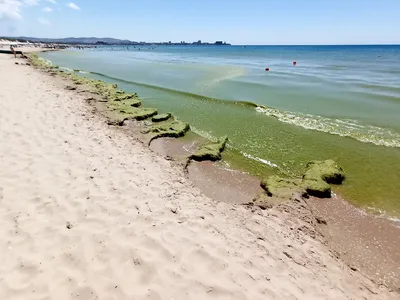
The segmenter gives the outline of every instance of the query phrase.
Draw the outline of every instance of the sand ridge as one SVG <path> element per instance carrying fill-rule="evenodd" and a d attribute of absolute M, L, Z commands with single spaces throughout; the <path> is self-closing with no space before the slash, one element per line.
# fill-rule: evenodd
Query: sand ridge
<path fill-rule="evenodd" d="M 289 220 L 283 211 L 273 210 L 252 212 L 244 207 L 215 202 L 200 193 L 171 162 L 153 153 L 139 142 L 110 127 L 101 119 L 91 113 L 83 98 L 72 91 L 63 90 L 51 77 L 28 66 L 16 65 L 10 56 L 0 56 L 0 299 L 119 299 L 386 299 L 397 298 L 384 287 L 378 287 L 359 273 L 351 270 L 331 254 L 323 244 L 298 230 L 305 225 L 299 220 Z"/>

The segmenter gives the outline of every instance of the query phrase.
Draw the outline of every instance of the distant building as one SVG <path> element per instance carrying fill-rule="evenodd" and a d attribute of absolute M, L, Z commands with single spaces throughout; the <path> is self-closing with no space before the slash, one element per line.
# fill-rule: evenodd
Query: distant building
<path fill-rule="evenodd" d="M 217 41 L 213 44 L 216 45 L 231 45 L 227 43 L 222 41 Z"/>

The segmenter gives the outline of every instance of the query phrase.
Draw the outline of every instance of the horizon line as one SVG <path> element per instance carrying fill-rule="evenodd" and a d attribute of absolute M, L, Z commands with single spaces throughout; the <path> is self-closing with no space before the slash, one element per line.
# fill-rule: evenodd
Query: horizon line
<path fill-rule="evenodd" d="M 308 44 L 260 44 L 232 44 L 230 42 L 223 41 L 232 45 L 229 46 L 378 46 L 382 45 L 389 46 L 400 46 L 400 42 L 396 42 L 394 43 L 390 42 L 378 43 L 357 43 L 351 44 L 341 43 L 325 44 L 327 43 L 320 44 L 316 44 L 312 43 Z M 0 36 L 0 38 L 5 38 L 3 39 L 11 38 L 15 39 L 22 38 L 46 39 L 51 39 L 55 40 L 68 39 L 72 38 L 73 39 L 113 39 L 122 41 L 126 41 L 138 43 L 142 42 L 147 43 L 168 43 L 169 41 L 139 41 L 139 42 L 124 38 L 102 37 L 101 38 L 97 37 L 72 37 L 72 36 L 60 38 L 49 38 L 29 36 Z M 181 41 L 177 42 L 170 41 L 172 44 L 180 44 Z M 185 42 L 190 45 L 194 42 Z M 204 41 L 204 43 L 212 43 L 210 42 Z"/>

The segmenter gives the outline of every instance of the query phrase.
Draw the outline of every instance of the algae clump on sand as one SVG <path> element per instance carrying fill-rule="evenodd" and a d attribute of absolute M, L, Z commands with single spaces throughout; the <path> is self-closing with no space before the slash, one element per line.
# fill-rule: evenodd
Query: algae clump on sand
<path fill-rule="evenodd" d="M 327 198 L 331 197 L 331 187 L 328 183 L 337 184 L 341 184 L 345 177 L 344 171 L 337 163 L 332 160 L 327 160 L 323 161 L 315 161 L 309 162 L 306 166 L 306 170 L 301 179 L 291 178 L 282 178 L 278 176 L 271 176 L 266 179 L 261 181 L 260 185 L 264 189 L 268 196 L 288 197 L 295 193 L 299 193 L 303 194 L 306 193 L 311 196 L 322 198 Z"/>
<path fill-rule="evenodd" d="M 312 161 L 306 164 L 307 169 L 302 179 L 308 180 L 306 179 L 313 180 L 322 180 L 328 183 L 337 184 L 341 184 L 345 178 L 345 174 L 343 170 L 335 161 L 331 160 L 327 160 L 323 161 Z"/>
<path fill-rule="evenodd" d="M 278 195 L 281 197 L 290 197 L 294 193 L 299 191 L 303 188 L 301 187 L 302 181 L 299 179 L 283 178 L 275 175 L 261 181 L 261 186 L 266 192 L 268 196 L 273 196 Z"/>
<path fill-rule="evenodd" d="M 171 113 L 165 113 L 157 115 L 156 115 L 152 118 L 152 122 L 160 122 L 165 121 L 171 118 Z"/>
<path fill-rule="evenodd" d="M 217 142 L 211 142 L 204 145 L 200 147 L 200 149 L 194 154 L 188 158 L 197 161 L 202 161 L 207 160 L 216 161 L 221 159 L 221 154 L 225 147 L 228 140 L 228 137 L 224 136 L 216 141 Z"/>
<path fill-rule="evenodd" d="M 72 81 L 75 85 L 82 86 L 81 90 L 100 96 L 102 100 L 97 100 L 100 102 L 107 102 L 106 107 L 106 114 L 109 120 L 109 125 L 123 125 L 125 120 L 134 119 L 140 121 L 153 117 L 152 120 L 155 124 L 147 132 L 152 134 L 151 140 L 162 137 L 183 137 L 190 128 L 189 124 L 175 119 L 172 117 L 171 113 L 166 113 L 158 115 L 157 109 L 153 108 L 142 107 L 139 99 L 136 93 L 126 93 L 118 88 L 118 85 L 104 82 L 100 80 L 92 79 L 75 74 L 81 70 L 72 70 L 75 72 L 65 72 L 57 69 L 60 67 L 52 66 L 45 61 L 39 58 L 36 54 L 31 54 L 30 59 L 33 65 L 39 68 L 56 71 L 59 75 Z"/>
<path fill-rule="evenodd" d="M 307 169 L 303 177 L 303 184 L 306 190 L 309 195 L 318 197 L 323 198 L 327 198 L 331 197 L 331 188 L 329 183 L 334 184 L 341 184 L 345 178 L 345 174 L 343 170 L 335 161 L 331 160 L 327 160 L 323 161 L 312 161 L 306 164 L 306 169 Z"/>
<path fill-rule="evenodd" d="M 190 130 L 190 126 L 188 123 L 177 120 L 171 117 L 165 121 L 160 122 L 156 122 L 158 123 L 152 125 L 148 132 L 152 134 L 152 136 L 149 142 L 149 144 L 155 139 L 165 137 L 171 137 L 175 138 L 182 137 Z"/>
<path fill-rule="evenodd" d="M 28 54 L 29 61 L 30 61 L 32 65 L 36 67 L 41 69 L 42 68 L 51 68 L 51 66 L 44 60 L 40 58 L 39 57 L 36 53 L 32 53 Z"/>
<path fill-rule="evenodd" d="M 71 79 L 75 84 L 88 86 L 89 91 L 104 98 L 108 105 L 112 115 L 110 118 L 113 121 L 110 123 L 115 123 L 122 124 L 126 119 L 144 120 L 157 114 L 157 110 L 154 108 L 146 108 L 140 107 L 142 103 L 138 98 L 136 94 L 130 94 L 118 89 L 118 84 L 110 84 L 99 80 L 95 80 L 79 76 L 74 73 L 70 73 L 66 76 Z"/>
<path fill-rule="evenodd" d="M 327 183 L 321 180 L 304 180 L 302 184 L 304 188 L 308 195 L 313 196 L 320 198 L 330 198 L 331 196 L 331 186 Z"/>
<path fill-rule="evenodd" d="M 155 108 L 135 107 L 128 107 L 130 108 L 115 109 L 116 113 L 113 117 L 110 117 L 113 122 L 122 125 L 122 123 L 126 120 L 132 119 L 140 121 L 140 120 L 144 120 L 153 116 L 157 114 L 157 110 Z"/>

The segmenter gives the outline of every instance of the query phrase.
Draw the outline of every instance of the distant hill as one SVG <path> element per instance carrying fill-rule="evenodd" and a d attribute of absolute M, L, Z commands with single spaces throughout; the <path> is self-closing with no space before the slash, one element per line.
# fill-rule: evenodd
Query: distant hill
<path fill-rule="evenodd" d="M 23 36 L 19 37 L 6 37 L 7 39 L 12 40 L 24 41 L 35 42 L 52 43 L 67 44 L 98 44 L 121 45 L 135 45 L 140 43 L 134 41 L 117 39 L 113 38 L 107 38 L 85 37 L 81 37 L 77 38 L 73 37 L 56 39 L 52 38 L 46 38 L 26 37 Z"/>

